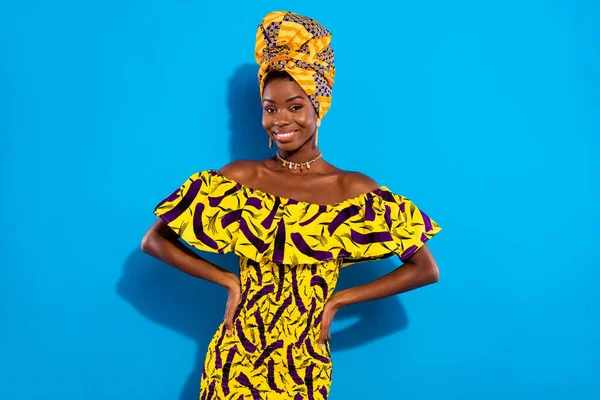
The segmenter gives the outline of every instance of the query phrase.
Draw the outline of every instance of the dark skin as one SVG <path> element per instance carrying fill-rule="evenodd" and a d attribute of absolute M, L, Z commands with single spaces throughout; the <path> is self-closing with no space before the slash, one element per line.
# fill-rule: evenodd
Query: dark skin
<path fill-rule="evenodd" d="M 372 179 L 360 173 L 340 170 L 322 158 L 311 164 L 310 170 L 296 170 L 282 167 L 282 163 L 275 157 L 260 161 L 237 160 L 221 168 L 221 174 L 243 185 L 285 198 L 292 198 L 299 201 L 320 204 L 332 204 L 370 192 L 378 188 L 378 184 Z M 303 162 L 315 158 L 320 152 L 315 144 L 314 133 L 320 122 L 314 108 L 305 93 L 297 83 L 286 78 L 271 80 L 263 89 L 263 126 L 278 148 L 282 157 L 293 162 Z M 437 282 L 440 278 L 436 261 L 425 244 L 400 267 L 371 282 L 336 292 L 331 295 L 324 307 L 318 346 L 322 346 L 330 337 L 330 326 L 335 315 L 341 308 L 355 303 L 383 298 L 412 290 Z M 231 334 L 234 314 L 241 297 L 241 284 L 237 275 L 203 259 L 180 242 L 177 236 L 161 219 L 157 220 L 145 235 L 142 242 L 143 251 L 191 275 L 220 285 L 229 292 L 224 318 L 227 334 Z"/>

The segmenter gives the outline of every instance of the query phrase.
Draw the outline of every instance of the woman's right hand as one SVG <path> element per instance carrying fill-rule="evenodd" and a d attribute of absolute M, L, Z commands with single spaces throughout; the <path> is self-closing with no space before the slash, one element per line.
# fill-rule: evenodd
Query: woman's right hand
<path fill-rule="evenodd" d="M 232 274 L 231 282 L 227 286 L 228 296 L 224 318 L 224 322 L 227 335 L 231 335 L 233 330 L 233 319 L 240 301 L 241 297 L 241 286 L 239 276 Z"/>

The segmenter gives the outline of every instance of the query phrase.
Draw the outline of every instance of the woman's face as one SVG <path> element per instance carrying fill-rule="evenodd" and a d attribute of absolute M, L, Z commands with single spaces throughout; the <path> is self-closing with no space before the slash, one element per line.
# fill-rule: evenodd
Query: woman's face
<path fill-rule="evenodd" d="M 262 100 L 263 112 L 262 123 L 265 130 L 281 150 L 288 151 L 294 151 L 305 145 L 315 132 L 317 116 L 315 109 L 303 90 L 296 82 L 286 78 L 272 80 L 264 87 Z"/>

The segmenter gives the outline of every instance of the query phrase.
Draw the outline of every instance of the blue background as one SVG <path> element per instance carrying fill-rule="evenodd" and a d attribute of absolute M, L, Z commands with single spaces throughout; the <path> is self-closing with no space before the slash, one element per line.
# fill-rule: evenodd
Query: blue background
<path fill-rule="evenodd" d="M 380 1 L 372 5 L 331 1 L 276 2 L 114 1 L 3 1 L 0 6 L 0 132 L 1 138 L 0 399 L 196 399 L 205 349 L 223 314 L 226 297 L 223 289 L 188 276 L 139 251 L 141 238 L 154 220 L 153 207 L 195 171 L 220 167 L 233 159 L 271 156 L 262 127 L 253 53 L 256 25 L 267 12 L 283 8 L 315 18 L 332 31 L 337 70 L 332 108 L 321 126 L 319 142 L 327 159 L 342 168 L 362 171 L 416 203 L 444 228 L 429 244 L 442 271 L 440 283 L 391 298 L 350 306 L 336 315 L 332 343 L 334 367 L 331 399 L 600 399 L 598 362 L 600 358 L 599 233 L 600 3 L 592 1 Z M 367 282 L 399 266 L 399 261 L 390 259 L 343 269 L 340 288 Z M 235 271 L 236 259 L 229 256 L 208 258 Z"/>

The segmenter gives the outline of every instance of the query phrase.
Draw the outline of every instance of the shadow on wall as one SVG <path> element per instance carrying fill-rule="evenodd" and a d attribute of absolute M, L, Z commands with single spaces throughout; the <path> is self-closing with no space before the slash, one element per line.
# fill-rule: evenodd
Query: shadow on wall
<path fill-rule="evenodd" d="M 138 312 L 157 324 L 180 333 L 193 340 L 198 345 L 196 365 L 186 381 L 179 398 L 183 400 L 197 400 L 199 395 L 199 387 L 205 353 L 212 336 L 223 319 L 227 295 L 224 289 L 214 284 L 190 276 L 136 249 L 129 256 L 124 266 L 124 272 L 117 286 L 118 295 L 132 305 Z M 237 271 L 237 257 L 232 254 L 222 255 L 202 253 L 202 257 L 208 261 L 233 271 Z"/>
<path fill-rule="evenodd" d="M 275 149 L 268 148 L 268 137 L 262 126 L 262 106 L 260 100 L 260 94 L 257 75 L 258 71 L 258 66 L 254 64 L 244 64 L 236 69 L 228 84 L 228 96 L 227 100 L 230 116 L 229 126 L 230 130 L 230 148 L 231 160 L 246 159 L 260 160 L 272 157 L 275 153 Z"/>
<path fill-rule="evenodd" d="M 180 400 L 194 400 L 198 398 L 203 363 L 208 344 L 223 318 L 227 296 L 224 289 L 214 284 L 191 277 L 162 262 L 147 255 L 136 247 L 125 261 L 123 274 L 117 285 L 117 294 L 143 315 L 158 324 L 182 334 L 196 342 L 198 346 L 197 361 L 180 394 Z M 246 64 L 237 69 L 230 81 L 228 103 L 230 111 L 231 147 L 232 159 L 258 159 L 270 157 L 275 151 L 268 148 L 268 139 L 261 126 L 261 109 L 256 81 L 256 66 Z M 333 352 L 361 346 L 405 328 L 408 324 L 405 312 L 397 297 L 348 306 L 336 314 L 332 334 L 331 347 Z M 338 290 L 359 285 L 373 280 L 396 267 L 400 262 L 395 258 L 378 262 L 352 265 L 342 269 L 338 284 Z M 209 253 L 200 253 L 205 260 L 233 271 L 238 271 L 237 257 L 233 254 L 221 255 Z M 352 325 L 336 331 L 335 323 L 347 319 L 356 320 Z"/>

